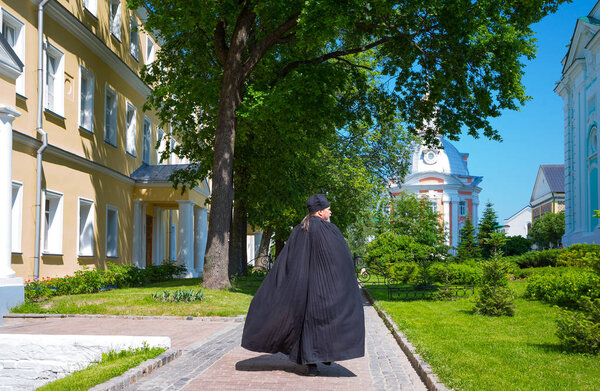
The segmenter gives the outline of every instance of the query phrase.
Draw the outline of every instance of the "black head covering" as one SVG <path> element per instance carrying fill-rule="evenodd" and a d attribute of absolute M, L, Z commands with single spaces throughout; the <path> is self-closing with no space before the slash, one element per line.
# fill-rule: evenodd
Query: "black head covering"
<path fill-rule="evenodd" d="M 322 194 L 315 194 L 311 196 L 310 196 L 307 201 L 307 207 L 309 211 L 309 213 L 313 213 L 327 208 L 330 206 L 326 197 Z"/>

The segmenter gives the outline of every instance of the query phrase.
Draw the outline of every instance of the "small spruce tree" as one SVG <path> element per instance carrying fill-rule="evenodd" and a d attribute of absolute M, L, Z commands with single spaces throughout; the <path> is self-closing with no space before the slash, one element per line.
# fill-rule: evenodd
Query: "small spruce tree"
<path fill-rule="evenodd" d="M 492 203 L 488 201 L 484 210 L 478 229 L 478 238 L 479 246 L 481 250 L 481 254 L 484 259 L 489 259 L 492 255 L 492 245 L 488 243 L 488 239 L 490 239 L 492 234 L 495 230 L 496 226 L 498 225 L 496 212 L 494 211 Z"/>
<path fill-rule="evenodd" d="M 483 268 L 482 285 L 478 294 L 475 299 L 475 304 L 473 309 L 475 313 L 491 316 L 500 316 L 505 315 L 510 316 L 514 315 L 514 294 L 508 286 L 508 277 L 509 265 L 502 260 L 500 249 L 504 243 L 505 238 L 503 233 L 492 233 L 487 242 L 492 251 L 492 257 L 483 263 Z"/>
<path fill-rule="evenodd" d="M 457 248 L 457 256 L 459 260 L 476 259 L 481 256 L 480 249 L 477 241 L 474 227 L 469 217 L 467 217 L 464 225 L 460 231 L 460 241 Z"/>

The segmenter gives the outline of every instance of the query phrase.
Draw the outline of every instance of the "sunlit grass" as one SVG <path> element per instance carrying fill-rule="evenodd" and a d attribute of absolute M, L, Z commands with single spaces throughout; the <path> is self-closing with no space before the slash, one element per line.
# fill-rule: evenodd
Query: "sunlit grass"
<path fill-rule="evenodd" d="M 13 309 L 13 313 L 44 313 L 79 314 L 135 315 L 156 316 L 232 316 L 243 315 L 247 312 L 252 296 L 258 287 L 258 283 L 245 286 L 235 286 L 230 290 L 214 290 L 201 288 L 201 279 L 178 279 L 135 288 L 118 289 L 96 293 L 64 296 L 58 296 L 41 302 L 27 303 Z M 179 289 L 203 289 L 204 297 L 202 301 L 181 303 L 167 302 L 157 302 L 151 296 L 156 290 L 166 290 L 173 291 Z"/>
<path fill-rule="evenodd" d="M 555 334 L 558 309 L 543 303 L 520 298 L 525 288 L 525 281 L 515 281 L 510 284 L 520 297 L 515 300 L 516 312 L 514 317 L 490 317 L 472 314 L 473 299 L 462 299 L 455 301 L 433 301 L 425 300 L 403 301 L 389 301 L 385 290 L 371 289 L 377 305 L 388 313 L 446 385 L 457 390 L 600 390 L 600 357 L 565 352 Z"/>
<path fill-rule="evenodd" d="M 98 363 L 92 365 L 82 370 L 73 373 L 68 376 L 49 383 L 36 389 L 40 391 L 83 391 L 121 375 L 128 370 L 137 366 L 146 360 L 156 357 L 166 350 L 162 348 L 142 348 L 131 351 L 125 351 L 106 357 Z"/>

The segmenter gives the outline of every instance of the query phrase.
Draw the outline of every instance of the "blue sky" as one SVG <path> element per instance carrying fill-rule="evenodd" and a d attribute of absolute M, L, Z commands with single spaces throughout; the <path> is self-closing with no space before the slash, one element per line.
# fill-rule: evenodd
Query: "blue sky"
<path fill-rule="evenodd" d="M 562 4 L 556 13 L 548 16 L 532 27 L 536 33 L 538 49 L 536 59 L 527 62 L 523 81 L 528 95 L 532 97 L 518 112 L 508 111 L 491 122 L 503 138 L 504 142 L 495 142 L 484 138 L 474 139 L 470 136 L 463 136 L 461 140 L 453 143 L 461 153 L 469 153 L 469 168 L 470 174 L 484 177 L 481 185 L 479 217 L 488 199 L 493 203 L 500 222 L 514 214 L 529 203 L 537 173 L 540 164 L 560 164 L 564 163 L 563 132 L 563 101 L 553 90 L 561 75 L 562 67 L 560 62 L 566 53 L 578 17 L 587 16 L 595 4 L 596 0 L 575 0 L 572 4 Z"/>

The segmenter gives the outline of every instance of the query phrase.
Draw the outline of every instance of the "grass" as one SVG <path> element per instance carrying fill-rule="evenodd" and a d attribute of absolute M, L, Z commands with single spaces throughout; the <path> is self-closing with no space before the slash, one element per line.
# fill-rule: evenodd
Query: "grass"
<path fill-rule="evenodd" d="M 246 314 L 253 295 L 258 287 L 258 284 L 236 285 L 230 290 L 217 290 L 203 289 L 201 285 L 201 279 L 177 279 L 136 288 L 118 289 L 90 294 L 58 296 L 39 302 L 27 302 L 11 310 L 14 313 L 45 313 L 80 314 L 135 315 L 160 316 L 236 316 Z M 179 289 L 202 289 L 205 293 L 202 301 L 182 303 L 164 302 L 157 302 L 152 297 L 152 293 L 164 289 L 172 291 Z"/>
<path fill-rule="evenodd" d="M 73 373 L 65 377 L 47 384 L 37 389 L 39 391 L 61 391 L 66 390 L 73 391 L 86 390 L 122 374 L 128 370 L 137 366 L 146 360 L 154 358 L 166 350 L 162 348 L 152 348 L 144 347 L 138 349 L 126 350 L 116 353 L 103 354 L 103 359 L 98 363 L 92 365 L 84 369 Z"/>
<path fill-rule="evenodd" d="M 370 289 L 377 305 L 391 316 L 425 360 L 429 363 L 445 385 L 456 390 L 600 390 L 600 357 L 566 352 L 555 335 L 558 309 L 546 304 L 521 298 L 526 282 L 514 281 L 510 285 L 517 293 L 515 316 L 495 318 L 472 314 L 473 300 L 468 298 L 454 301 L 429 301 L 425 300 L 403 301 L 388 301 L 385 290 Z"/>

